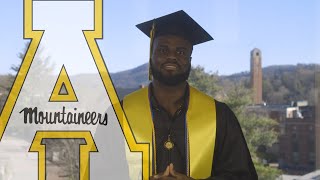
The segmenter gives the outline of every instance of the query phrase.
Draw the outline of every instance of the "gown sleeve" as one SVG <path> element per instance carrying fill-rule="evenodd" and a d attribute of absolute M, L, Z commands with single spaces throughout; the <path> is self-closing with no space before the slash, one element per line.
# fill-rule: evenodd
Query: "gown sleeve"
<path fill-rule="evenodd" d="M 236 117 L 229 107 L 225 104 L 217 101 L 216 103 L 217 119 L 217 131 L 212 169 L 212 177 L 208 179 L 221 180 L 254 180 L 258 179 L 258 177 L 254 166 L 244 137 L 239 123 Z"/>

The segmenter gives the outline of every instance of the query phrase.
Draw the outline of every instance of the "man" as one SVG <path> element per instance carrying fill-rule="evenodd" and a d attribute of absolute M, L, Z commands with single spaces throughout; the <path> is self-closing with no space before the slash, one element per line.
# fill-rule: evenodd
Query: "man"
<path fill-rule="evenodd" d="M 138 25 L 139 29 L 151 38 L 150 59 L 150 75 L 152 75 L 152 81 L 149 86 L 126 96 L 123 101 L 123 107 L 136 139 L 140 143 L 151 143 L 151 160 L 150 165 L 152 172 L 150 179 L 238 179 L 248 180 L 257 179 L 257 175 L 238 121 L 232 111 L 223 103 L 219 102 L 190 86 L 187 82 L 191 67 L 191 57 L 193 46 L 211 40 L 211 36 L 188 15 L 183 11 L 179 11 Z"/>

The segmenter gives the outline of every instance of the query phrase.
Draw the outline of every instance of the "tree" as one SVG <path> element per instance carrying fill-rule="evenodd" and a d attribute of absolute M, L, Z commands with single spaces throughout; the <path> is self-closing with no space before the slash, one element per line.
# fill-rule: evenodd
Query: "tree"
<path fill-rule="evenodd" d="M 24 81 L 23 87 L 25 87 L 24 90 L 28 94 L 30 94 L 30 96 L 20 96 L 19 99 L 24 104 L 34 104 L 40 102 L 41 98 L 45 93 L 34 95 L 34 89 L 39 89 L 46 85 L 46 81 L 42 80 L 45 79 L 51 78 L 52 70 L 53 72 L 54 65 L 50 63 L 50 57 L 43 55 L 43 48 L 39 48 L 36 53 L 31 65 L 33 69 L 33 73 L 32 78 L 36 78 L 32 80 L 38 84 L 31 83 L 27 81 Z M 18 121 L 13 121 L 13 125 L 6 128 L 6 133 L 18 137 L 22 139 L 29 138 L 34 136 L 34 128 L 28 128 L 15 123 Z M 7 98 L 14 83 L 15 79 L 18 74 L 21 64 L 13 65 L 12 64 L 11 69 L 13 73 L 7 75 L 7 83 L 1 84 L 2 88 L 5 89 L 5 94 L 6 96 L 2 99 L 7 99 Z M 22 51 L 18 53 L 18 57 L 22 62 L 28 49 L 30 42 L 27 42 L 25 46 Z M 22 109 L 26 107 L 19 107 L 19 104 L 15 104 L 15 108 Z M 28 76 L 31 76 L 31 72 L 28 70 Z M 21 91 L 20 94 L 21 95 Z"/>
<path fill-rule="evenodd" d="M 12 84 L 14 80 L 14 76 L 10 74 L 6 75 L 0 76 L 0 83 L 1 81 L 0 86 L 0 112 L 2 112 L 3 107 L 12 86 Z"/>
<path fill-rule="evenodd" d="M 264 116 L 253 113 L 247 112 L 248 105 L 252 104 L 251 91 L 245 87 L 246 81 L 244 80 L 237 83 L 228 83 L 228 88 L 222 89 L 217 83 L 218 79 L 216 74 L 212 74 L 205 72 L 203 67 L 198 66 L 192 69 L 189 79 L 189 83 L 204 92 L 213 97 L 218 95 L 220 99 L 226 103 L 234 112 L 238 118 L 254 163 L 259 177 L 259 179 L 274 179 L 279 176 L 281 172 L 277 169 L 266 166 L 263 161 L 266 155 L 265 152 L 260 152 L 261 147 L 271 147 L 277 140 L 278 135 L 274 129 L 278 123 L 276 121 Z"/>
<path fill-rule="evenodd" d="M 218 88 L 217 83 L 218 79 L 217 74 L 213 74 L 205 72 L 204 68 L 200 66 L 195 66 L 197 67 L 192 67 L 188 81 L 190 85 L 191 85 L 198 88 L 201 91 L 211 96 L 215 96 L 218 91 L 219 91 L 219 86 Z"/>
<path fill-rule="evenodd" d="M 63 139 L 59 140 L 55 139 L 47 139 L 47 143 L 52 147 L 55 147 L 55 149 L 49 148 L 45 151 L 49 154 L 55 151 L 60 151 L 60 154 L 64 154 L 63 155 L 58 163 L 53 161 L 54 160 L 46 159 L 46 160 L 59 167 L 60 167 L 62 172 L 71 180 L 75 179 L 79 179 L 79 144 L 78 142 L 82 139 Z M 19 98 L 26 104 L 35 103 L 44 100 L 40 98 L 45 94 L 37 94 L 36 96 L 32 96 L 34 88 L 41 88 L 42 86 L 46 86 L 46 82 L 42 79 L 49 78 L 53 78 L 52 74 L 54 67 L 54 65 L 50 63 L 50 56 L 44 56 L 42 53 L 44 49 L 40 48 L 39 47 L 31 65 L 33 69 L 35 74 L 32 75 L 33 82 L 39 82 L 35 87 L 34 84 L 26 84 L 29 82 L 24 82 L 24 86 L 30 87 L 27 89 L 29 96 L 21 97 Z M 16 65 L 12 65 L 11 69 L 15 74 L 10 74 L 5 77 L 5 81 L 1 81 L 0 90 L 4 91 L 4 96 L 0 96 L 0 104 L 2 101 L 3 104 L 8 95 L 20 68 L 20 64 Z M 14 124 L 13 126 L 9 126 L 6 130 L 7 134 L 23 139 L 27 137 L 34 136 L 35 129 L 22 127 Z M 18 56 L 22 63 L 29 46 L 27 42 L 22 52 L 18 53 Z M 22 107 L 14 107 L 17 108 L 24 108 Z M 27 74 L 30 75 L 30 72 Z"/>
<path fill-rule="evenodd" d="M 278 125 L 276 121 L 260 114 L 258 115 L 252 112 L 248 112 L 247 109 L 248 105 L 252 104 L 251 91 L 245 88 L 242 82 L 238 84 L 234 85 L 234 87 L 231 91 L 227 93 L 227 97 L 225 99 L 226 104 L 233 110 L 238 118 L 240 124 L 254 163 L 259 177 L 259 179 L 274 179 L 280 175 L 281 171 L 277 169 L 268 166 L 264 163 L 266 152 L 261 152 L 261 147 L 264 149 L 272 146 L 276 142 L 278 137 L 278 133 L 276 133 L 275 128 Z"/>

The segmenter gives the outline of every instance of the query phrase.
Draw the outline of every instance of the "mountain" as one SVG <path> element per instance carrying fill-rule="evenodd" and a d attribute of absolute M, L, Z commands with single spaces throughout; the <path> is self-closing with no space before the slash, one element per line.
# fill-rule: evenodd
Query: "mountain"
<path fill-rule="evenodd" d="M 262 68 L 263 74 L 263 100 L 271 104 L 278 104 L 289 103 L 292 101 L 304 100 L 308 100 L 310 104 L 314 104 L 315 86 L 315 72 L 320 70 L 320 64 L 299 64 L 295 65 L 275 65 Z M 144 64 L 130 70 L 120 72 L 112 74 L 111 75 L 113 82 L 117 88 L 121 95 L 124 95 L 123 91 L 128 88 L 132 90 L 138 88 L 142 84 L 146 85 L 148 82 L 148 64 Z M 246 71 L 226 76 L 218 76 L 218 85 L 227 90 L 231 82 L 232 83 L 244 82 L 245 86 L 250 89 L 250 72 Z"/>
<path fill-rule="evenodd" d="M 310 104 L 314 104 L 315 96 L 315 83 L 316 81 L 315 76 L 316 72 L 320 72 L 320 64 L 298 64 L 296 65 L 275 65 L 266 67 L 262 69 L 263 75 L 263 100 L 268 103 L 273 104 L 277 104 L 290 103 L 291 101 L 308 100 Z M 242 72 L 227 76 L 220 76 L 220 80 L 219 82 L 221 86 L 226 86 L 231 83 L 244 82 L 247 87 L 250 88 L 250 72 Z"/>
<path fill-rule="evenodd" d="M 290 103 L 290 101 L 303 100 L 307 100 L 312 103 L 315 99 L 314 95 L 315 89 L 315 71 L 320 72 L 320 64 L 298 64 L 296 65 L 275 65 L 262 68 L 263 74 L 263 100 L 270 104 Z M 127 94 L 136 90 L 142 85 L 148 85 L 148 64 L 146 63 L 135 68 L 115 73 L 111 73 L 112 82 L 116 88 L 118 96 L 121 99 Z M 234 84 L 242 81 L 249 89 L 250 85 L 250 72 L 246 71 L 226 76 L 224 75 L 220 76 L 216 75 L 218 80 L 218 85 L 227 90 L 231 83 Z M 80 83 L 84 81 L 86 82 L 88 89 L 97 86 L 100 80 L 95 78 L 93 74 L 81 74 L 79 75 L 73 76 L 74 82 L 72 83 Z M 5 91 L 4 87 L 8 86 L 8 75 L 0 75 L 0 93 Z"/>
<path fill-rule="evenodd" d="M 111 73 L 110 75 L 114 84 L 116 87 L 125 88 L 137 88 L 141 85 L 145 85 L 148 84 L 149 80 L 148 79 L 148 70 L 149 66 L 148 63 L 146 63 L 135 68 L 128 70 L 115 73 Z"/>

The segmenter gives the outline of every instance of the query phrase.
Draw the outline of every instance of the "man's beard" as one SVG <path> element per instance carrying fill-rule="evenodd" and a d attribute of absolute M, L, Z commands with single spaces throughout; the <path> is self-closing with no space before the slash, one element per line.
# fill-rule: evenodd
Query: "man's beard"
<path fill-rule="evenodd" d="M 189 64 L 188 69 L 184 72 L 179 74 L 166 76 L 158 70 L 151 65 L 151 70 L 153 78 L 164 84 L 168 86 L 175 86 L 181 83 L 186 81 L 188 79 L 191 69 L 191 64 Z"/>

